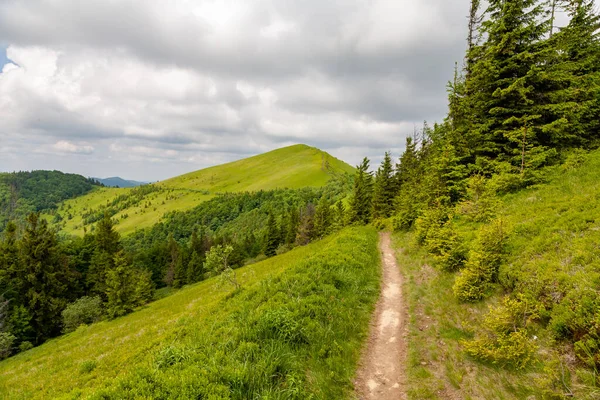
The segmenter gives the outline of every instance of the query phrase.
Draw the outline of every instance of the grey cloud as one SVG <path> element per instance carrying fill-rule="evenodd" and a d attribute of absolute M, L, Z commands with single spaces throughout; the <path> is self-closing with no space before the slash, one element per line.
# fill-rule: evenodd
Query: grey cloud
<path fill-rule="evenodd" d="M 401 149 L 414 124 L 442 119 L 446 110 L 445 82 L 452 77 L 454 62 L 462 60 L 468 1 L 425 0 L 418 2 L 399 0 L 268 1 L 198 1 L 198 16 L 183 8 L 190 2 L 69 0 L 59 2 L 6 0 L 0 4 L 0 44 L 16 51 L 36 47 L 55 52 L 56 73 L 32 79 L 24 61 L 24 77 L 9 84 L 9 78 L 0 73 L 0 105 L 3 95 L 15 105 L 1 126 L 0 134 L 9 145 L 20 145 L 15 135 L 31 135 L 50 141 L 88 141 L 94 149 L 88 168 L 108 168 L 104 160 L 111 156 L 110 144 L 178 151 L 185 155 L 198 154 L 181 163 L 191 169 L 201 166 L 202 154 L 220 154 L 223 161 L 302 141 L 344 155 L 349 163 L 356 164 L 364 154 L 373 155 L 388 149 Z M 144 168 L 141 152 L 136 160 L 117 163 L 153 173 L 157 171 Z M 222 10 L 201 11 L 205 4 L 227 4 Z M 161 179 L 180 171 L 181 165 L 166 168 Z M 147 158 L 154 162 L 160 159 L 160 151 Z M 110 175 L 101 171 L 88 171 L 93 175 Z M 163 158 L 176 165 L 173 155 Z M 0 161 L 0 169 L 9 168 Z M 135 178 L 152 179 L 152 175 Z"/>

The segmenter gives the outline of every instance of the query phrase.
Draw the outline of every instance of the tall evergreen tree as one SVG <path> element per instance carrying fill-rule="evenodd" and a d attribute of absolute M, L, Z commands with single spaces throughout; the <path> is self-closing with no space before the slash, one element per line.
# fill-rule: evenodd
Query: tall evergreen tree
<path fill-rule="evenodd" d="M 353 193 L 350 203 L 350 212 L 351 214 L 350 221 L 366 224 L 370 222 L 371 218 L 371 204 L 373 188 L 373 178 L 371 172 L 369 172 L 369 160 L 365 157 L 362 162 L 357 168 L 354 184 Z"/>
<path fill-rule="evenodd" d="M 295 243 L 297 235 L 300 222 L 299 210 L 295 207 L 291 207 L 289 211 L 289 223 L 287 227 L 287 230 L 285 238 L 285 244 L 291 245 Z"/>
<path fill-rule="evenodd" d="M 18 287 L 19 295 L 26 310 L 31 317 L 31 324 L 36 336 L 35 340 L 38 343 L 60 332 L 59 322 L 60 314 L 68 302 L 69 274 L 67 267 L 67 262 L 58 251 L 58 243 L 55 233 L 49 230 L 46 220 L 40 219 L 38 214 L 30 214 L 27 218 L 27 223 L 19 248 L 20 257 L 18 270 L 16 276 L 19 283 Z"/>
<path fill-rule="evenodd" d="M 192 255 L 188 264 L 186 273 L 187 283 L 194 283 L 202 280 L 204 271 L 203 272 L 203 268 L 204 258 L 199 255 L 197 251 L 193 251 Z"/>
<path fill-rule="evenodd" d="M 311 240 L 318 239 L 322 238 L 332 232 L 332 216 L 331 205 L 330 201 L 325 197 L 327 196 L 322 196 L 316 208 L 314 218 L 314 229 L 313 234 Z"/>
<path fill-rule="evenodd" d="M 532 112 L 536 99 L 535 76 L 539 71 L 542 54 L 538 44 L 547 32 L 548 21 L 544 17 L 546 10 L 537 0 L 490 0 L 487 11 L 488 19 L 482 23 L 482 32 L 486 39 L 482 46 L 482 53 L 473 66 L 468 85 L 473 89 L 469 102 L 476 115 L 473 128 L 477 135 L 476 151 L 478 155 L 510 162 L 516 166 L 520 164 L 523 146 L 525 142 L 530 149 L 545 144 L 543 133 L 543 126 L 540 126 L 539 115 Z"/>
<path fill-rule="evenodd" d="M 280 239 L 279 237 L 280 233 L 273 213 L 270 213 L 267 220 L 267 228 L 265 242 L 265 255 L 270 256 L 274 256 L 278 247 L 279 247 Z"/>
<path fill-rule="evenodd" d="M 537 75 L 537 88 L 540 98 L 535 110 L 540 115 L 545 127 L 544 133 L 547 138 L 547 145 L 557 148 L 586 145 L 598 138 L 600 123 L 598 118 L 600 93 L 600 42 L 599 38 L 600 18 L 595 9 L 594 0 L 570 0 L 564 6 L 570 17 L 570 22 L 544 43 L 544 72 Z"/>
<path fill-rule="evenodd" d="M 380 167 L 376 174 L 372 202 L 372 214 L 373 218 L 387 218 L 391 216 L 393 209 L 393 204 L 396 193 L 396 182 L 394 178 L 394 174 L 390 152 L 386 152 Z"/>
<path fill-rule="evenodd" d="M 341 200 L 336 203 L 334 211 L 333 222 L 333 230 L 338 231 L 344 228 L 346 224 L 346 212 L 345 207 L 342 201 Z"/>
<path fill-rule="evenodd" d="M 164 282 L 169 286 L 173 286 L 174 284 L 177 265 L 179 259 L 180 253 L 180 249 L 178 243 L 174 239 L 172 234 L 170 234 L 167 240 L 168 245 L 168 263 L 166 267 L 166 271 L 164 275 Z"/>
<path fill-rule="evenodd" d="M 86 280 L 91 294 L 99 295 L 102 299 L 106 301 L 106 289 L 107 271 L 114 269 L 114 259 L 116 254 L 121 250 L 120 235 L 114 228 L 114 224 L 109 215 L 105 213 L 103 219 L 99 221 L 94 232 L 94 243 L 95 249 L 91 258 Z"/>
<path fill-rule="evenodd" d="M 136 306 L 136 275 L 134 269 L 129 265 L 123 252 L 119 252 L 115 257 L 115 264 L 113 268 L 107 272 L 106 288 L 107 296 L 106 310 L 110 318 L 115 318 L 126 314 L 132 311 Z"/>

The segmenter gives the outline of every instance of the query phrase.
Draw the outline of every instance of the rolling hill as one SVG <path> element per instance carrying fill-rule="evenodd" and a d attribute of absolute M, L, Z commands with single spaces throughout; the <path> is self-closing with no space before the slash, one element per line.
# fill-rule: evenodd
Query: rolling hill
<path fill-rule="evenodd" d="M 347 164 L 318 149 L 304 145 L 294 145 L 230 163 L 204 169 L 160 182 L 136 188 L 97 188 L 88 194 L 62 203 L 55 215 L 47 215 L 46 218 L 59 224 L 65 233 L 81 235 L 96 222 L 104 211 L 109 211 L 118 222 L 117 230 L 124 235 L 139 229 L 151 226 L 158 222 L 165 213 L 176 210 L 180 211 L 189 209 L 221 193 L 266 190 L 282 188 L 320 187 L 324 185 L 334 176 L 353 172 L 354 168 Z"/>

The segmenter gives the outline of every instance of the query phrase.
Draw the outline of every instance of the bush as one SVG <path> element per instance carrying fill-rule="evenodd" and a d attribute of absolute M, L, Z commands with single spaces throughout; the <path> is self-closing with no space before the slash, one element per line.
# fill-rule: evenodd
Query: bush
<path fill-rule="evenodd" d="M 68 305 L 62 313 L 63 323 L 63 331 L 66 333 L 74 331 L 81 325 L 94 323 L 101 319 L 103 313 L 101 297 L 89 297 L 85 296 Z"/>
<path fill-rule="evenodd" d="M 587 155 L 587 151 L 580 149 L 574 149 L 570 151 L 561 167 L 565 171 L 567 171 L 579 168 L 586 161 Z"/>
<path fill-rule="evenodd" d="M 12 354 L 13 348 L 13 344 L 16 338 L 15 336 L 8 332 L 0 332 L 0 360 L 8 357 Z"/>
<path fill-rule="evenodd" d="M 600 368 L 600 293 L 590 288 L 581 288 L 569 292 L 561 302 L 561 303 L 554 308 L 549 327 L 556 338 L 561 339 L 571 339 L 575 341 L 575 353 L 587 366 L 594 368 Z"/>
<path fill-rule="evenodd" d="M 483 330 L 474 340 L 462 342 L 468 354 L 477 359 L 504 366 L 509 365 L 521 369 L 530 364 L 534 357 L 538 346 L 529 338 L 527 330 L 530 320 L 536 317 L 531 313 L 527 302 L 505 296 L 500 306 L 491 309 L 483 321 Z"/>
<path fill-rule="evenodd" d="M 497 280 L 500 265 L 503 259 L 504 253 L 504 245 L 506 238 L 506 230 L 504 226 L 503 221 L 498 219 L 486 226 L 482 227 L 473 248 L 469 253 L 468 261 L 466 263 L 465 268 L 456 279 L 453 288 L 455 296 L 461 301 L 466 301 L 471 302 L 481 300 Z"/>
<path fill-rule="evenodd" d="M 19 346 L 19 351 L 21 352 L 29 350 L 33 348 L 34 347 L 32 343 L 28 341 L 23 341 Z"/>
<path fill-rule="evenodd" d="M 494 217 L 499 202 L 495 196 L 495 191 L 484 177 L 479 174 L 468 179 L 467 199 L 458 205 L 458 209 L 460 213 L 467 216 L 472 220 L 476 222 L 486 222 Z"/>
<path fill-rule="evenodd" d="M 447 209 L 443 207 L 436 207 L 425 211 L 415 222 L 415 238 L 419 244 L 424 244 L 429 236 L 434 230 L 438 229 L 451 219 Z"/>
<path fill-rule="evenodd" d="M 429 231 L 425 244 L 428 251 L 433 255 L 436 264 L 441 270 L 451 272 L 455 271 L 463 267 L 466 257 L 466 249 L 463 241 L 454 228 L 453 222 L 449 219 L 440 227 L 432 226 Z"/>

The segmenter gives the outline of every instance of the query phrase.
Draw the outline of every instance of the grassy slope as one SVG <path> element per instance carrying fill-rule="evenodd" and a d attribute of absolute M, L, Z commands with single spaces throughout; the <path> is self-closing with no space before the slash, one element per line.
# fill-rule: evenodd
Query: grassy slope
<path fill-rule="evenodd" d="M 543 392 L 549 385 L 545 381 L 549 370 L 560 376 L 560 360 L 557 365 L 551 362 L 562 359 L 572 372 L 571 378 L 566 371 L 565 382 L 579 398 L 598 398 L 600 392 L 585 385 L 590 372 L 573 363 L 572 349 L 566 344 L 552 342 L 549 332 L 540 325 L 536 333 L 540 347 L 537 364 L 524 371 L 516 371 L 476 362 L 468 358 L 461 349 L 460 340 L 472 337 L 475 327 L 479 325 L 489 306 L 497 302 L 501 293 L 485 302 L 474 304 L 459 304 L 451 292 L 455 274 L 438 272 L 433 266 L 431 258 L 413 244 L 412 234 L 396 234 L 396 243 L 400 251 L 399 260 L 405 274 L 410 314 L 409 394 L 415 399 L 433 398 L 501 399 L 543 398 Z M 499 213 L 510 228 L 507 259 L 500 271 L 501 277 L 516 276 L 525 284 L 515 290 L 528 295 L 540 296 L 549 295 L 554 285 L 594 287 L 599 279 L 600 257 L 597 247 L 600 240 L 600 151 L 590 154 L 586 163 L 578 169 L 569 171 L 558 170 L 553 173 L 549 183 L 502 197 Z M 458 220 L 458 226 L 463 237 L 472 239 L 480 224 Z M 553 382 L 555 392 L 562 393 L 567 391 L 561 382 Z"/>
<path fill-rule="evenodd" d="M 211 198 L 217 193 L 265 190 L 280 188 L 320 187 L 326 184 L 332 173 L 353 172 L 353 168 L 347 164 L 318 149 L 304 145 L 294 145 L 245 159 L 193 172 L 158 183 L 157 185 L 165 190 L 148 195 L 146 200 L 151 202 L 151 206 L 146 208 L 144 202 L 119 212 L 115 217 L 119 222 L 116 229 L 124 235 L 140 228 L 144 228 L 155 225 L 166 212 L 177 210 L 184 210 L 192 208 L 198 204 Z M 63 230 L 70 234 L 82 235 L 83 231 L 81 214 L 86 209 L 94 208 L 111 201 L 119 195 L 129 193 L 130 189 L 105 188 L 96 190 L 91 194 L 67 201 L 63 205 L 63 217 L 68 211 L 73 217 L 70 221 L 65 218 L 66 224 Z M 126 213 L 127 219 L 121 219 Z"/>
<path fill-rule="evenodd" d="M 350 228 L 327 239 L 247 267 L 237 270 L 245 289 L 235 294 L 229 286 L 218 286 L 219 278 L 214 278 L 183 289 L 128 316 L 87 326 L 0 363 L 0 397 L 13 399 L 82 398 L 182 398 L 305 398 L 310 395 L 324 399 L 350 396 L 351 383 L 361 345 L 367 335 L 368 323 L 378 292 L 379 261 L 376 232 L 371 228 Z"/>

